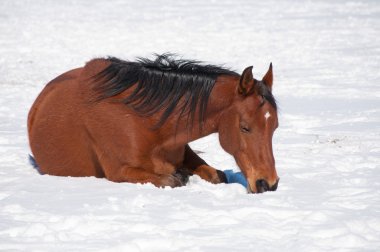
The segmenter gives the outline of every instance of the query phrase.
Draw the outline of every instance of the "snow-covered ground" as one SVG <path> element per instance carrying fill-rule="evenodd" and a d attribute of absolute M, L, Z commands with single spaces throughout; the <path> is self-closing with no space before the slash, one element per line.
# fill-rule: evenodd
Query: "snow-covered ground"
<path fill-rule="evenodd" d="M 380 2 L 375 0 L 331 1 L 236 1 L 214 0 L 178 1 L 94 1 L 0 0 L 0 250 L 7 251 L 365 251 L 380 251 Z M 169 51 L 214 63 L 223 63 L 239 71 L 253 63 L 255 77 L 260 78 L 273 61 L 275 78 L 274 93 L 280 104 L 280 126 L 275 135 L 274 146 L 277 168 L 281 180 L 278 191 L 249 196 L 240 184 L 212 185 L 196 177 L 191 178 L 188 186 L 175 189 L 158 189 L 150 185 L 118 184 L 102 179 L 41 176 L 26 162 L 29 150 L 26 132 L 26 115 L 36 96 L 47 82 L 66 70 L 82 65 L 93 57 L 112 55 L 127 59 Z M 210 164 L 221 169 L 238 169 L 232 158 L 220 149 L 216 134 L 192 143 Z"/>

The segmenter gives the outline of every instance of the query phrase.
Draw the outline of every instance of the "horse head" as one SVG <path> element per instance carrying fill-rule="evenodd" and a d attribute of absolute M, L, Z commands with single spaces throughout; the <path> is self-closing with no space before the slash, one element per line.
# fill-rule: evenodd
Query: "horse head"
<path fill-rule="evenodd" d="M 219 127 L 219 137 L 221 145 L 225 151 L 234 156 L 236 162 L 247 179 L 248 185 L 247 192 L 254 193 L 261 193 L 267 191 L 273 191 L 277 189 L 279 179 L 275 167 L 275 161 L 272 148 L 272 139 L 274 132 L 278 126 L 278 120 L 276 102 L 271 92 L 273 83 L 272 63 L 262 80 L 257 80 L 253 78 L 252 71 L 252 66 L 245 69 L 242 74 L 239 81 L 236 85 L 236 89 L 232 105 L 227 108 L 221 115 Z"/>

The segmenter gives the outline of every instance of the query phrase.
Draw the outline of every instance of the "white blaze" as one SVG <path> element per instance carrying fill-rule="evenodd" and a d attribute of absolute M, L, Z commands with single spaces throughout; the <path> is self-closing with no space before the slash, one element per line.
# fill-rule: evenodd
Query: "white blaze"
<path fill-rule="evenodd" d="M 268 110 L 264 116 L 267 121 L 268 119 L 268 118 L 272 115 L 268 112 Z"/>

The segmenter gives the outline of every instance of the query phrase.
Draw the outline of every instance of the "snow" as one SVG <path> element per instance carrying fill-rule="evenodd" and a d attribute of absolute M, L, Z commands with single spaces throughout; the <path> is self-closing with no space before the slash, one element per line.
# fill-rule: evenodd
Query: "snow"
<path fill-rule="evenodd" d="M 332 1 L 325 0 L 315 1 L 247 1 L 205 0 L 169 2 L 165 1 L 96 1 L 84 0 L 54 1 L 1 0 L 0 8 L 0 250 L 7 251 L 331 251 L 379 251 L 380 244 L 380 3 L 374 0 Z M 167 51 L 217 64 L 222 63 L 239 71 L 250 65 L 254 65 L 254 77 L 261 78 L 272 61 L 274 68 L 274 93 L 280 105 L 279 120 L 281 124 L 275 134 L 273 142 L 277 171 L 281 179 L 277 191 L 249 196 L 240 184 L 212 185 L 195 176 L 191 178 L 187 187 L 158 189 L 151 185 L 117 184 L 103 179 L 42 176 L 28 164 L 29 151 L 26 129 L 26 117 L 32 103 L 45 84 L 62 72 L 82 65 L 91 58 L 110 55 L 128 59 Z M 221 169 L 238 169 L 233 159 L 220 148 L 216 134 L 190 143 L 212 165 Z"/>

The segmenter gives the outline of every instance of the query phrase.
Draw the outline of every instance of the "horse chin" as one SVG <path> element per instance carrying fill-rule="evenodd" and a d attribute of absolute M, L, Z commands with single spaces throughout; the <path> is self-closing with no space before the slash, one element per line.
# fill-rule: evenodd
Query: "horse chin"
<path fill-rule="evenodd" d="M 256 191 L 252 189 L 252 188 L 248 182 L 247 187 L 247 193 L 250 194 L 256 194 L 263 193 L 267 191 L 269 191 L 269 190 L 261 188 L 257 189 L 256 190 Z"/>
<path fill-rule="evenodd" d="M 252 188 L 248 180 L 247 183 L 247 193 L 250 194 L 256 194 L 257 192 L 253 189 Z"/>
<path fill-rule="evenodd" d="M 255 193 L 251 188 L 249 184 L 247 186 L 247 193 L 250 194 L 254 194 Z"/>

